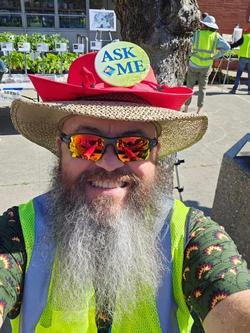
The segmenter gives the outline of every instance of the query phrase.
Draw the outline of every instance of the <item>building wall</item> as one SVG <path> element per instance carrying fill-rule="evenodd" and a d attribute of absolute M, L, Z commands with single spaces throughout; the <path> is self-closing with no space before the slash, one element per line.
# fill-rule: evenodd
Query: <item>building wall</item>
<path fill-rule="evenodd" d="M 197 0 L 199 7 L 202 12 L 206 12 L 215 17 L 218 25 L 220 29 L 220 33 L 227 34 L 231 34 L 236 24 L 240 24 L 240 28 L 241 27 L 245 28 L 248 23 L 250 26 L 250 1 L 248 0 Z"/>
<path fill-rule="evenodd" d="M 117 21 L 117 31 L 112 33 L 111 35 L 107 32 L 98 33 L 96 37 L 96 31 L 89 31 L 89 24 L 88 9 L 113 9 L 113 5 L 112 0 L 68 0 L 64 2 L 60 0 L 32 1 L 34 0 L 11 0 L 11 3 L 7 2 L 10 0 L 0 0 L 0 7 L 2 6 L 0 13 L 0 33 L 5 32 L 12 32 L 15 34 L 32 34 L 38 32 L 44 34 L 59 34 L 69 40 L 70 44 L 80 42 L 80 36 L 86 36 L 89 42 L 87 46 L 90 46 L 90 41 L 96 39 L 109 40 L 118 38 L 119 25 Z M 66 23 L 67 27 L 61 27 L 61 18 L 65 18 L 67 20 L 77 20 L 76 23 Z M 62 4 L 65 5 L 65 11 L 61 9 Z M 37 11 L 35 6 L 36 2 L 39 5 Z M 48 4 L 52 5 L 51 10 Z M 31 10 L 28 6 L 32 6 Z M 72 8 L 69 7 L 70 4 Z"/>
<path fill-rule="evenodd" d="M 77 35 L 85 35 L 89 40 L 93 40 L 95 37 L 95 33 L 90 31 L 88 27 L 88 8 L 99 8 L 113 9 L 113 5 L 112 0 L 67 0 L 62 4 L 77 4 L 78 8 L 78 14 L 83 14 L 83 20 L 86 14 L 86 24 L 84 28 L 60 28 L 60 17 L 62 17 L 60 11 L 62 0 L 47 0 L 42 2 L 30 0 L 0 0 L 1 9 L 0 16 L 0 32 L 11 31 L 15 33 L 26 33 L 31 34 L 35 32 L 48 33 L 59 33 L 64 37 L 68 38 L 71 43 L 77 43 Z M 224 34 L 231 34 L 235 26 L 239 23 L 241 27 L 245 27 L 247 23 L 250 24 L 250 0 L 197 0 L 199 7 L 202 12 L 207 12 L 211 15 L 215 16 L 220 29 L 220 32 Z M 38 3 L 41 9 L 41 4 L 54 3 L 52 11 L 40 10 L 44 12 L 37 15 L 33 10 L 26 12 L 28 2 L 30 4 Z M 33 22 L 33 27 L 29 26 L 29 19 L 33 17 L 43 18 L 43 16 L 48 19 L 52 20 L 49 24 L 52 22 L 51 28 L 44 28 L 43 25 L 35 27 L 36 22 Z M 1 26 L 3 16 L 13 19 L 19 19 L 20 27 Z M 70 15 L 79 17 L 81 15 L 73 15 L 77 12 L 73 10 Z M 112 34 L 114 39 L 118 37 L 118 32 Z M 81 3 L 82 13 L 79 12 L 79 5 Z M 103 34 L 103 39 L 108 38 L 107 34 Z M 12 10 L 16 5 L 16 11 Z M 10 3 L 15 3 L 14 7 Z M 117 30 L 119 31 L 119 25 Z"/>

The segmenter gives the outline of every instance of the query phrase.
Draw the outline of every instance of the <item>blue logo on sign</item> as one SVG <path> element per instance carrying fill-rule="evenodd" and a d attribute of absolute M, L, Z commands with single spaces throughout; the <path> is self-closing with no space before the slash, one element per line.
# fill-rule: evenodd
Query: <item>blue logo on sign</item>
<path fill-rule="evenodd" d="M 114 74 L 115 70 L 116 69 L 110 66 L 107 66 L 103 71 L 104 74 L 108 76 L 112 76 Z"/>

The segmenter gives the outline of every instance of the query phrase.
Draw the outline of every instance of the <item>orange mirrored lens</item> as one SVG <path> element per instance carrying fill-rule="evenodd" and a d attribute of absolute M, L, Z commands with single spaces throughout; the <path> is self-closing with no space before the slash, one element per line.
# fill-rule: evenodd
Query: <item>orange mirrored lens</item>
<path fill-rule="evenodd" d="M 72 155 L 72 157 L 79 158 L 79 157 L 85 160 L 98 161 L 102 156 L 104 148 L 104 139 L 98 136 L 94 135 L 77 134 L 71 136 L 71 140 L 69 145 L 69 149 Z"/>
<path fill-rule="evenodd" d="M 149 140 L 145 138 L 141 137 L 126 137 L 122 138 L 118 138 L 116 146 L 118 158 L 123 162 L 136 161 L 141 160 L 145 160 L 149 157 L 150 151 Z"/>

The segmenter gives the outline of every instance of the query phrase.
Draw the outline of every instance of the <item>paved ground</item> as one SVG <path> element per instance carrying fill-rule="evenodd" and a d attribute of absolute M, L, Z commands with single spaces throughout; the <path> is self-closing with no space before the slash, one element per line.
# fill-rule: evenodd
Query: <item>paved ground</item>
<path fill-rule="evenodd" d="M 226 94 L 232 86 L 218 86 L 214 85 L 208 87 L 208 91 L 205 104 L 205 109 L 209 118 L 209 125 L 208 130 L 203 139 L 198 143 L 192 147 L 180 153 L 178 157 L 186 161 L 178 167 L 178 171 L 181 185 L 184 186 L 183 199 L 189 204 L 200 208 L 209 213 L 212 206 L 221 162 L 224 153 L 242 137 L 250 131 L 250 97 L 247 93 L 246 86 L 241 85 L 239 95 L 232 95 Z M 51 168 L 55 161 L 52 154 L 30 142 L 16 133 L 10 122 L 8 106 L 9 102 L 2 100 L 0 105 L 0 213 L 10 206 L 19 204 L 43 192 L 48 188 Z M 32 97 L 36 96 L 29 83 L 25 83 L 25 89 L 21 93 Z M 14 85 L 17 87 L 23 85 L 19 82 L 0 84 L 0 89 L 4 87 Z M 194 95 L 190 109 L 195 110 L 195 106 L 197 98 Z M 177 190 L 175 194 L 178 198 Z"/>

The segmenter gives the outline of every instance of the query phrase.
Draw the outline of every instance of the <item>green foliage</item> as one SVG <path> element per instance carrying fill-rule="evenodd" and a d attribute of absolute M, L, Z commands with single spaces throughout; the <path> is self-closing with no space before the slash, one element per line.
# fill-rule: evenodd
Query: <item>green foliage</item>
<path fill-rule="evenodd" d="M 65 71 L 69 71 L 68 70 L 71 64 L 77 57 L 76 53 L 62 53 L 62 57 L 61 57 L 64 68 L 63 70 Z"/>
<path fill-rule="evenodd" d="M 16 50 L 18 47 L 18 43 L 28 42 L 28 39 L 27 34 L 22 34 L 20 35 L 15 35 L 14 38 L 14 46 Z"/>
<path fill-rule="evenodd" d="M 55 73 L 53 74 L 63 72 L 64 69 L 63 62 L 61 64 L 61 60 L 59 56 L 54 54 L 47 54 L 45 58 L 44 56 L 45 72 L 47 73 L 51 73 L 49 74 Z"/>
<path fill-rule="evenodd" d="M 27 41 L 31 44 L 31 48 L 32 50 L 36 50 L 36 44 L 39 43 L 44 43 L 45 41 L 45 36 L 40 33 L 33 33 L 33 34 L 28 36 Z"/>
<path fill-rule="evenodd" d="M 2 32 L 4 33 L 0 33 L 0 42 L 14 42 L 15 35 L 9 32 Z"/>
<path fill-rule="evenodd" d="M 49 49 L 53 51 L 55 47 L 55 43 L 67 43 L 68 45 L 69 41 L 65 38 L 61 37 L 60 34 L 48 34 L 34 33 L 30 35 L 26 34 L 16 34 L 8 32 L 2 32 L 4 33 L 0 33 L 0 42 L 14 42 L 14 46 L 17 50 L 17 46 L 19 42 L 27 42 L 31 43 L 31 49 L 34 50 L 36 49 L 36 45 L 37 43 L 41 43 L 43 42 L 49 44 Z"/>
<path fill-rule="evenodd" d="M 8 68 L 11 68 L 12 72 L 14 69 L 14 71 L 23 70 L 25 65 L 24 54 L 20 52 L 14 51 L 7 56 L 3 56 L 2 58 L 5 63 L 6 63 Z"/>
<path fill-rule="evenodd" d="M 28 72 L 33 73 L 43 73 L 56 74 L 63 73 L 67 72 L 70 66 L 73 61 L 78 56 L 74 53 L 64 53 L 61 55 L 51 53 L 47 53 L 41 57 L 41 56 L 32 59 L 28 53 L 26 56 L 26 61 Z M 2 58 L 6 64 L 8 68 L 10 68 L 11 72 L 16 71 L 24 71 L 25 67 L 25 56 L 22 52 L 13 51 L 7 56 L 3 56 Z"/>
<path fill-rule="evenodd" d="M 77 57 L 77 53 L 65 52 L 61 54 L 49 53 L 35 57 L 29 54 L 26 55 L 26 61 L 28 72 L 33 73 L 64 73 L 68 71 L 69 67 L 73 61 Z M 56 43 L 70 43 L 67 39 L 63 38 L 58 34 L 49 34 L 33 33 L 32 35 L 24 34 L 19 35 L 10 33 L 9 32 L 0 33 L 0 42 L 13 42 L 16 49 L 18 44 L 22 42 L 31 42 L 31 50 L 36 51 L 36 43 L 45 43 L 49 44 L 49 48 L 51 51 L 54 50 Z M 11 72 L 16 71 L 24 71 L 25 67 L 25 56 L 22 52 L 14 51 L 9 54 L 1 57 L 4 61 Z"/>
<path fill-rule="evenodd" d="M 49 44 L 49 45 L 50 50 L 53 50 L 55 48 L 55 44 L 58 43 L 67 43 L 68 45 L 69 41 L 68 40 L 62 37 L 58 34 L 45 34 L 47 35 L 43 35 L 45 36 L 45 40 L 44 42 Z"/>

